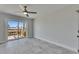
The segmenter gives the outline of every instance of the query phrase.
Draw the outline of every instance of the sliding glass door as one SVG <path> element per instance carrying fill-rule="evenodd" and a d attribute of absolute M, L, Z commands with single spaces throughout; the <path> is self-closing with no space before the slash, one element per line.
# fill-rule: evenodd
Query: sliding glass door
<path fill-rule="evenodd" d="M 12 40 L 22 38 L 26 37 L 26 33 L 25 22 L 24 20 L 8 20 L 8 40 Z"/>
<path fill-rule="evenodd" d="M 18 23 L 18 34 L 19 38 L 23 38 L 27 36 L 26 35 L 25 23 L 24 21 L 20 20 Z"/>

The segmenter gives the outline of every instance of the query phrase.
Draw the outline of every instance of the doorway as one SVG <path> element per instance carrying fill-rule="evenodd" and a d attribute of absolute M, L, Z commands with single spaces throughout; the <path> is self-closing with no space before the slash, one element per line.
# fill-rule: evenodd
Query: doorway
<path fill-rule="evenodd" d="M 20 20 L 13 19 L 9 20 L 8 21 L 8 40 L 13 40 L 23 38 L 27 37 L 26 26 L 26 24 L 24 20 Z"/>

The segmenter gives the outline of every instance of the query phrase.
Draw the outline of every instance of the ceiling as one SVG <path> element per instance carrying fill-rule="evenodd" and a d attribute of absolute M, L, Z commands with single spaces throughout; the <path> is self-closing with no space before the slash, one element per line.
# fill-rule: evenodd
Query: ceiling
<path fill-rule="evenodd" d="M 63 4 L 65 5 L 59 4 L 61 5 L 57 4 L 27 4 L 27 9 L 30 11 L 34 11 L 38 13 L 34 15 L 35 14 L 30 14 L 30 17 L 34 18 L 43 14 L 45 14 L 53 12 L 62 8 L 69 5 L 65 4 L 67 5 Z M 1 4 L 0 7 L 0 11 L 8 13 L 19 16 L 26 17 L 23 13 L 21 13 L 23 6 L 22 8 L 23 4 L 19 5 L 21 4 Z"/>

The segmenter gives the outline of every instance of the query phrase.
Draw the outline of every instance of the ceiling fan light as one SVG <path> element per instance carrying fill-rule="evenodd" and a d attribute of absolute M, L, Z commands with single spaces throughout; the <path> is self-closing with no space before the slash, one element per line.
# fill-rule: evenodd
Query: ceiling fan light
<path fill-rule="evenodd" d="M 25 12 L 24 12 L 25 15 L 29 13 Z"/>

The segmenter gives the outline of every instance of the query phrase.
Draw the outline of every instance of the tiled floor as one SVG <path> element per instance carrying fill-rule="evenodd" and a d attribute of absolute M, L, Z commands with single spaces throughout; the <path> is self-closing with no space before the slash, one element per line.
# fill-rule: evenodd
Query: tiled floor
<path fill-rule="evenodd" d="M 53 44 L 48 43 L 40 40 L 31 38 L 26 38 L 28 39 L 22 39 L 8 42 L 4 44 L 0 45 L 0 53 L 3 54 L 10 54 L 8 53 L 13 54 L 74 54 L 75 52 L 70 51 L 64 48 L 57 46 Z"/>

